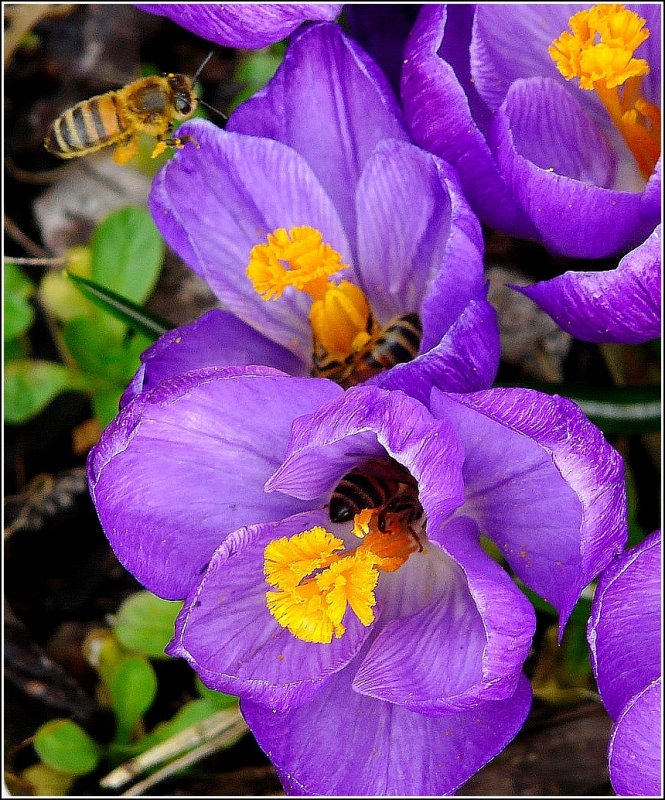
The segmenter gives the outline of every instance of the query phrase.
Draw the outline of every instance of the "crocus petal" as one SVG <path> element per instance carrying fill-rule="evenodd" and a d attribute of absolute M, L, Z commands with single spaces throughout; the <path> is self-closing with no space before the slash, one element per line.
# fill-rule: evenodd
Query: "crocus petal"
<path fill-rule="evenodd" d="M 553 59 L 549 55 L 548 48 L 568 27 L 569 17 L 586 7 L 581 4 L 553 3 L 546 4 L 524 4 L 518 6 L 502 5 L 480 5 L 476 7 L 470 51 L 471 68 L 475 87 L 483 100 L 492 111 L 497 111 L 512 83 L 520 78 L 547 77 L 558 81 L 562 85 L 574 86 L 560 74 Z M 596 92 L 580 91 L 579 95 L 587 110 L 595 109 L 600 116 L 601 104 Z"/>
<path fill-rule="evenodd" d="M 516 575 L 559 610 L 561 631 L 581 591 L 623 547 L 627 536 L 625 495 L 622 459 L 572 401 L 524 389 L 496 389 L 465 395 L 443 394 L 434 388 L 431 401 L 432 413 L 453 423 L 465 444 L 464 479 L 467 500 L 460 512 L 475 519 L 481 531 L 496 542 Z"/>
<path fill-rule="evenodd" d="M 640 213 L 645 225 L 652 227 L 661 221 L 662 176 L 662 155 L 658 160 L 655 167 L 654 172 L 649 179 L 641 197 Z"/>
<path fill-rule="evenodd" d="M 353 671 L 351 666 L 336 675 L 312 701 L 293 712 L 279 713 L 256 703 L 241 701 L 241 709 L 258 742 L 273 762 L 288 791 L 296 795 L 350 796 L 421 796 L 450 794 L 500 751 L 518 732 L 529 710 L 531 697 L 528 681 L 523 676 L 513 696 L 505 700 L 487 702 L 473 710 L 436 718 L 415 713 L 401 707 L 355 693 L 350 685 Z"/>
<path fill-rule="evenodd" d="M 193 33 L 222 46 L 249 49 L 261 48 L 285 38 L 302 23 L 308 20 L 334 20 L 341 11 L 342 4 L 314 3 L 247 3 L 201 4 L 181 3 L 161 4 L 136 4 L 139 9 L 167 17 Z"/>
<path fill-rule="evenodd" d="M 419 312 L 423 323 L 422 350 L 428 350 L 437 344 L 471 299 L 485 298 L 482 260 L 483 244 L 480 226 L 463 197 L 456 178 L 449 166 L 435 157 L 410 144 L 396 141 L 383 141 L 366 164 L 359 182 L 356 195 L 358 230 L 357 236 L 359 281 L 380 321 L 384 323 L 407 310 Z"/>
<path fill-rule="evenodd" d="M 303 499 L 320 499 L 325 503 L 337 483 L 347 471 L 368 459 L 389 455 L 405 467 L 418 482 L 420 500 L 430 524 L 435 527 L 463 502 L 464 490 L 461 480 L 461 465 L 464 457 L 460 442 L 449 425 L 433 418 L 422 404 L 398 391 L 388 391 L 372 386 L 359 386 L 348 390 L 334 402 L 320 408 L 320 413 L 305 415 L 294 421 L 288 447 L 282 464 L 266 484 L 266 490 L 285 492 Z"/>
<path fill-rule="evenodd" d="M 432 388 L 436 387 L 445 391 L 462 392 L 476 391 L 490 387 L 495 379 L 499 364 L 500 344 L 495 310 L 486 300 L 470 302 L 459 317 L 450 327 L 436 347 L 416 357 L 413 361 L 396 365 L 388 371 L 372 378 L 368 382 L 389 389 L 399 389 L 428 406 Z"/>
<path fill-rule="evenodd" d="M 385 138 L 407 140 L 399 108 L 385 77 L 371 59 L 335 25 L 322 23 L 310 26 L 294 37 L 274 78 L 263 90 L 239 107 L 231 116 L 227 129 L 258 136 L 269 136 L 292 147 L 306 160 L 337 208 L 349 237 L 356 231 L 354 194 L 362 169 L 378 142 Z"/>
<path fill-rule="evenodd" d="M 214 554 L 202 581 L 190 595 L 177 620 L 175 637 L 167 649 L 169 655 L 186 658 L 209 687 L 269 705 L 282 711 L 293 709 L 312 697 L 329 677 L 350 662 L 372 630 L 372 626 L 364 627 L 349 608 L 342 623 L 347 627 L 344 635 L 328 644 L 302 642 L 277 623 L 267 608 L 265 593 L 273 588 L 264 581 L 264 550 L 272 540 L 297 534 L 317 526 L 330 527 L 328 514 L 320 510 L 293 516 L 282 521 L 247 527 L 231 534 Z"/>
<path fill-rule="evenodd" d="M 624 257 L 615 270 L 594 272 L 566 272 L 562 276 L 527 287 L 512 287 L 530 298 L 552 317 L 560 327 L 575 337 L 587 341 L 601 343 L 613 342 L 635 344 L 658 338 L 661 332 L 661 226 L 659 225 L 644 243 Z"/>
<path fill-rule="evenodd" d="M 613 179 L 612 152 L 590 118 L 572 94 L 549 78 L 532 78 L 514 82 L 493 119 L 489 139 L 502 173 L 515 196 L 537 228 L 539 239 L 552 251 L 569 257 L 596 258 L 610 255 L 645 238 L 648 233 L 640 216 L 640 194 L 609 189 Z"/>
<path fill-rule="evenodd" d="M 661 536 L 659 531 L 646 538 L 643 542 L 621 554 L 603 573 L 595 593 L 588 633 L 592 664 L 602 699 L 611 717 L 615 720 L 632 697 L 660 675 L 661 629 L 660 615 L 661 603 Z"/>
<path fill-rule="evenodd" d="M 661 754 L 662 732 L 662 679 L 659 677 L 631 700 L 617 721 L 611 737 L 608 755 L 611 783 L 618 796 L 658 797 L 662 795 L 662 761 Z"/>
<path fill-rule="evenodd" d="M 399 607 L 398 614 L 376 636 L 357 673 L 352 686 L 357 691 L 431 716 L 477 707 L 481 701 L 507 698 L 513 694 L 535 630 L 535 617 L 532 606 L 501 567 L 481 550 L 477 525 L 467 517 L 456 517 L 448 523 L 438 538 L 444 549 L 457 563 L 440 553 L 435 543 L 425 544 L 425 554 L 413 554 L 395 577 L 391 602 Z M 406 610 L 418 594 L 424 597 L 422 609 L 412 615 Z M 383 584 L 380 594 L 385 606 L 384 617 L 392 614 Z"/>
<path fill-rule="evenodd" d="M 199 579 L 199 572 L 226 535 L 249 520 L 256 522 L 270 521 L 304 510 L 306 505 L 285 495 L 265 496 L 263 483 L 278 466 L 294 416 L 310 412 L 342 391 L 336 385 L 321 379 L 291 378 L 267 367 L 241 368 L 208 368 L 165 380 L 152 390 L 138 395 L 105 430 L 97 446 L 90 453 L 88 468 L 90 488 L 102 525 L 120 561 L 150 590 L 168 599 L 183 598 Z"/>
<path fill-rule="evenodd" d="M 195 120 L 179 128 L 179 135 L 194 135 L 200 147 L 186 146 L 155 177 L 150 198 L 150 207 L 157 226 L 167 242 L 193 270 L 205 278 L 218 297 L 230 311 L 269 338 L 295 353 L 305 362 L 311 358 L 311 332 L 308 322 L 309 299 L 302 293 L 285 293 L 279 302 L 265 302 L 256 292 L 246 273 L 250 252 L 254 245 L 265 242 L 267 234 L 279 228 L 308 225 L 321 231 L 326 241 L 342 254 L 345 263 L 351 263 L 348 244 L 337 213 L 309 167 L 297 153 L 278 142 L 223 131 L 206 121 Z"/>
<path fill-rule="evenodd" d="M 452 66 L 438 55 L 444 41 L 448 13 L 444 5 L 432 4 L 423 7 L 406 45 L 401 91 L 407 122 L 416 143 L 451 163 L 458 172 L 464 193 L 478 215 L 490 225 L 520 237 L 529 238 L 535 236 L 535 230 L 522 209 L 516 202 L 499 171 L 478 122 L 474 117 L 463 88 Z"/>
<path fill-rule="evenodd" d="M 142 364 L 121 400 L 121 409 L 139 392 L 151 389 L 165 378 L 203 367 L 214 366 L 239 366 L 252 364 L 265 365 L 293 375 L 305 375 L 307 370 L 304 364 L 291 353 L 263 336 L 230 313 L 215 308 L 192 323 L 168 331 L 153 345 L 141 354 Z"/>
<path fill-rule="evenodd" d="M 626 4 L 626 7 L 632 10 L 645 20 L 650 36 L 635 52 L 636 57 L 646 59 L 650 67 L 650 73 L 644 77 L 643 87 L 645 98 L 652 103 L 659 104 L 661 99 L 662 58 L 661 45 L 662 40 L 661 31 L 662 8 L 657 4 L 651 3 L 640 3 L 638 4 Z"/>

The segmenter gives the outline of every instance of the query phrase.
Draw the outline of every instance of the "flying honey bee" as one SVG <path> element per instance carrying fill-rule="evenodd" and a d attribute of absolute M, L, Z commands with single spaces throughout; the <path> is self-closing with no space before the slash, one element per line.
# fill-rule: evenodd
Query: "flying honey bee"
<path fill-rule="evenodd" d="M 376 509 L 376 529 L 382 533 L 389 533 L 400 530 L 408 530 L 418 543 L 419 551 L 424 550 L 413 525 L 423 519 L 424 511 L 419 499 L 418 486 L 416 480 L 402 468 L 376 461 L 369 461 L 344 475 L 333 491 L 329 504 L 329 517 L 332 522 L 339 523 L 350 521 L 364 509 Z"/>
<path fill-rule="evenodd" d="M 331 359 L 322 347 L 314 346 L 312 376 L 330 378 L 345 388 L 355 385 L 398 364 L 412 360 L 418 353 L 422 336 L 422 327 L 418 314 L 410 313 L 395 318 L 382 330 L 372 336 L 363 348 L 342 360 Z M 368 333 L 372 333 L 374 323 L 371 317 L 368 323 Z"/>
<path fill-rule="evenodd" d="M 187 141 L 199 146 L 193 136 L 174 137 L 174 122 L 190 119 L 194 114 L 200 101 L 194 93 L 194 83 L 211 56 L 210 52 L 192 79 L 184 74 L 169 73 L 162 76 L 150 76 L 137 80 L 118 90 L 99 95 L 78 103 L 63 113 L 54 121 L 44 142 L 45 149 L 61 158 L 66 159 L 84 156 L 111 145 L 117 145 L 113 158 L 117 164 L 127 164 L 138 152 L 138 135 L 142 133 L 155 137 L 157 141 L 150 157 L 156 157 L 169 147 L 182 148 Z"/>

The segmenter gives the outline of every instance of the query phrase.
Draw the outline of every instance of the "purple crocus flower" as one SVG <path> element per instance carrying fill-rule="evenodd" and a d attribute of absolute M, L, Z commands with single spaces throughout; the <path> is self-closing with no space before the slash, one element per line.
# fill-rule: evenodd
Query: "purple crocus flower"
<path fill-rule="evenodd" d="M 199 36 L 222 46 L 249 49 L 261 48 L 285 38 L 306 21 L 315 20 L 333 21 L 340 13 L 343 4 L 313 3 L 234 3 L 218 4 L 164 3 L 152 4 L 140 3 L 134 5 L 141 10 L 170 18 L 174 22 Z"/>
<path fill-rule="evenodd" d="M 614 722 L 609 747 L 609 763 L 612 785 L 618 795 L 662 796 L 662 777 L 661 754 L 662 730 L 661 696 L 662 690 L 661 655 L 662 608 L 661 603 L 661 565 L 662 561 L 661 532 L 657 530 L 638 545 L 626 551 L 611 563 L 601 576 L 594 598 L 587 634 L 591 652 L 591 659 L 602 700 Z"/>
<path fill-rule="evenodd" d="M 622 460 L 572 402 L 527 390 L 497 389 L 460 396 L 433 389 L 430 408 L 402 392 L 365 384 L 345 390 L 328 380 L 288 376 L 268 367 L 211 367 L 168 378 L 132 399 L 105 432 L 88 459 L 91 493 L 104 528 L 119 559 L 150 590 L 167 599 L 186 598 L 168 653 L 186 658 L 211 688 L 239 695 L 245 719 L 276 767 L 288 793 L 335 795 L 423 795 L 451 793 L 507 744 L 524 722 L 531 700 L 522 668 L 534 629 L 534 611 L 505 571 L 480 546 L 481 534 L 494 540 L 514 574 L 558 608 L 563 626 L 581 591 L 626 543 Z"/>
<path fill-rule="evenodd" d="M 655 297 L 645 298 L 660 281 L 660 256 L 654 259 L 648 238 L 660 220 L 660 5 L 603 5 L 537 4 L 459 6 L 425 5 L 407 43 L 402 83 L 404 110 L 415 141 L 455 166 L 465 193 L 476 213 L 489 225 L 516 236 L 538 240 L 554 253 L 580 258 L 595 258 L 624 253 L 647 241 L 612 273 L 570 273 L 525 292 L 574 335 L 594 341 L 646 341 L 660 324 Z"/>
<path fill-rule="evenodd" d="M 214 311 L 195 324 L 170 335 L 145 355 L 143 369 L 132 385 L 129 396 L 156 383 L 188 358 L 190 367 L 224 364 L 261 363 L 298 375 L 329 375 L 345 387 L 369 378 L 428 397 L 432 382 L 447 390 L 464 391 L 490 387 L 498 367 L 499 344 L 495 313 L 486 298 L 480 226 L 460 191 L 453 169 L 409 142 L 398 106 L 384 76 L 368 56 L 334 24 L 318 23 L 296 34 L 273 81 L 233 113 L 225 132 L 200 119 L 188 123 L 181 132 L 194 137 L 200 146 L 186 145 L 156 177 L 150 199 L 151 211 L 163 236 L 193 270 L 206 279 L 227 311 Z M 390 358 L 378 363 L 375 355 L 382 339 L 391 343 Z M 399 361 L 389 372 L 375 373 Z"/>

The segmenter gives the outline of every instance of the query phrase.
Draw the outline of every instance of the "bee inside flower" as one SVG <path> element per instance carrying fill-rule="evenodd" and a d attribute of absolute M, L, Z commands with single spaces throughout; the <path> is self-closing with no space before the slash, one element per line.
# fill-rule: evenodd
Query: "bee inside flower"
<path fill-rule="evenodd" d="M 343 635 L 346 629 L 342 622 L 348 606 L 365 627 L 374 621 L 375 591 L 381 572 L 395 572 L 416 552 L 424 552 L 422 541 L 425 528 L 424 512 L 419 500 L 417 483 L 403 467 L 391 460 L 369 461 L 345 475 L 333 492 L 329 505 L 330 522 L 339 524 L 352 519 L 354 535 L 363 540 L 356 548 L 346 547 L 344 539 L 319 526 L 295 535 L 272 541 L 266 548 L 264 570 L 267 582 L 278 590 L 266 592 L 268 609 L 277 622 L 303 641 L 326 643 Z"/>
<path fill-rule="evenodd" d="M 410 313 L 394 318 L 383 328 L 378 324 L 365 294 L 358 286 L 347 280 L 336 283 L 328 279 L 348 266 L 342 262 L 342 257 L 329 243 L 324 243 L 321 232 L 306 225 L 289 229 L 280 228 L 267 236 L 267 244 L 259 244 L 252 249 L 247 274 L 257 292 L 266 300 L 278 300 L 289 286 L 309 295 L 313 301 L 308 313 L 313 337 L 312 376 L 326 377 L 347 388 L 398 364 L 410 361 L 418 355 L 422 334 L 422 326 L 418 314 Z"/>

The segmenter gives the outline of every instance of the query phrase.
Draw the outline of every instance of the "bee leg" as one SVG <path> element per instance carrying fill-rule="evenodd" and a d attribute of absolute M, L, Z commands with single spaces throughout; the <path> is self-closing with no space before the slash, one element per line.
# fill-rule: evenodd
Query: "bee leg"
<path fill-rule="evenodd" d="M 118 164 L 121 165 L 127 164 L 137 153 L 139 148 L 138 139 L 136 136 L 132 136 L 126 141 L 117 146 L 113 156 L 114 161 Z"/>
<path fill-rule="evenodd" d="M 155 158 L 165 152 L 168 147 L 173 147 L 177 149 L 182 149 L 187 142 L 192 142 L 197 148 L 201 148 L 195 137 L 190 135 L 185 135 L 181 137 L 176 137 L 169 135 L 163 137 L 159 137 L 151 155 L 151 158 Z"/>

